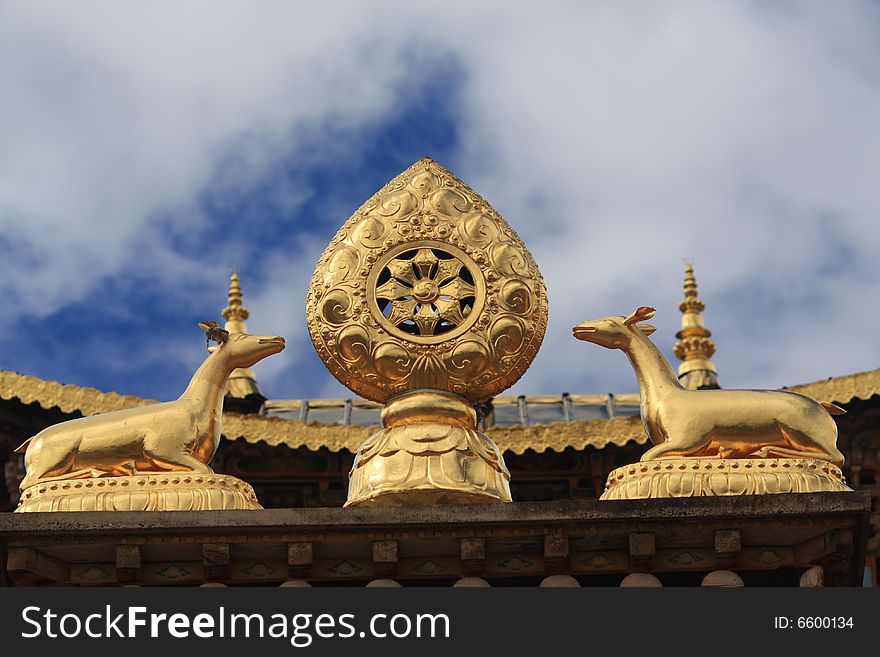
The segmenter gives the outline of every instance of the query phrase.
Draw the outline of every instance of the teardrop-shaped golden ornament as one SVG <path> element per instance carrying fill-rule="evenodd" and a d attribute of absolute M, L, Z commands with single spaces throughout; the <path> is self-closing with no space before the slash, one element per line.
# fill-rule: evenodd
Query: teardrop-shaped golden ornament
<path fill-rule="evenodd" d="M 307 299 L 308 327 L 316 349 L 326 366 L 340 382 L 364 397 L 387 404 L 382 415 L 383 429 L 361 445 L 351 474 L 348 504 L 403 504 L 416 503 L 510 501 L 508 475 L 500 452 L 488 437 L 476 430 L 476 405 L 512 385 L 527 369 L 542 342 L 547 320 L 547 297 L 543 280 L 532 257 L 511 227 L 483 198 L 430 158 L 424 158 L 397 176 L 357 210 L 336 235 L 318 262 Z"/>

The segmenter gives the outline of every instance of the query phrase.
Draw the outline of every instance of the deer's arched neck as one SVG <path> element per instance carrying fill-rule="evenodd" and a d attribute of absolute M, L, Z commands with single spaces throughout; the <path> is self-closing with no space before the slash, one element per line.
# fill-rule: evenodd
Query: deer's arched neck
<path fill-rule="evenodd" d="M 218 350 L 211 354 L 195 372 L 189 384 L 181 396 L 193 402 L 200 408 L 207 411 L 215 409 L 222 411 L 222 403 L 228 378 L 232 370 L 223 354 Z"/>
<path fill-rule="evenodd" d="M 655 345 L 645 337 L 634 338 L 626 352 L 637 375 L 641 395 L 643 400 L 654 397 L 661 396 L 675 390 L 681 390 L 681 385 L 677 377 L 666 359 Z"/>

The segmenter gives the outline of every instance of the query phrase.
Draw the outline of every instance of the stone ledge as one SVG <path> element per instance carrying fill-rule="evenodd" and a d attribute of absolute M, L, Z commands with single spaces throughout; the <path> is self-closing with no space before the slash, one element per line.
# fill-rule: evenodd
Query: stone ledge
<path fill-rule="evenodd" d="M 453 506 L 239 510 L 188 512 L 101 512 L 0 514 L 0 549 L 30 558 L 10 560 L 9 575 L 13 584 L 45 584 L 114 585 L 131 582 L 131 570 L 119 554 L 140 553 L 142 567 L 137 581 L 143 584 L 200 584 L 216 576 L 215 554 L 219 546 L 230 559 L 223 580 L 231 584 L 278 583 L 290 578 L 355 583 L 386 575 L 392 563 L 398 579 L 415 580 L 477 576 L 528 583 L 527 579 L 565 573 L 588 578 L 637 572 L 702 573 L 721 568 L 745 572 L 785 571 L 793 586 L 802 569 L 824 565 L 827 585 L 859 586 L 863 573 L 870 498 L 864 491 L 746 496 L 607 501 L 576 501 Z M 386 553 L 375 548 L 396 542 L 400 559 L 389 562 Z M 734 543 L 718 540 L 735 531 L 742 539 Z M 470 550 L 475 539 L 483 550 Z"/>
<path fill-rule="evenodd" d="M 865 514 L 871 511 L 871 497 L 866 491 L 837 493 L 802 493 L 724 497 L 676 498 L 606 501 L 594 500 L 453 506 L 443 505 L 405 507 L 273 509 L 178 512 L 159 514 L 136 512 L 50 512 L 35 514 L 0 513 L 0 534 L 8 537 L 60 530 L 97 533 L 143 531 L 172 528 L 184 533 L 215 529 L 219 531 L 258 531 L 273 527 L 295 530 L 347 529 L 372 530 L 392 526 L 400 528 L 429 526 L 456 527 L 464 531 L 471 525 L 588 522 L 596 523 L 630 521 L 680 519 L 697 520 L 722 517 L 733 519 L 812 516 L 824 514 Z"/>

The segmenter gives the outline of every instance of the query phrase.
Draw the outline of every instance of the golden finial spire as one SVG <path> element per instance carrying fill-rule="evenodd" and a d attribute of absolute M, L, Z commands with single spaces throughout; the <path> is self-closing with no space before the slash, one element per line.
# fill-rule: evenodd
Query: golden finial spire
<path fill-rule="evenodd" d="M 246 333 L 246 326 L 245 322 L 249 316 L 249 310 L 243 306 L 243 299 L 238 269 L 234 268 L 231 273 L 228 297 L 228 305 L 222 311 L 222 315 L 227 321 L 225 328 L 231 333 Z"/>
<path fill-rule="evenodd" d="M 717 372 L 711 358 L 715 351 L 715 344 L 710 338 L 712 333 L 704 326 L 702 313 L 705 308 L 704 302 L 698 298 L 697 286 L 692 263 L 686 265 L 684 288 L 685 298 L 679 305 L 679 309 L 683 313 L 681 330 L 675 334 L 678 340 L 674 348 L 674 354 L 684 362 L 679 366 L 678 375 L 683 385 L 689 389 L 720 388 Z"/>
<path fill-rule="evenodd" d="M 265 399 L 260 391 L 253 372 L 250 368 L 238 368 L 230 376 L 226 393 L 226 409 L 240 412 L 257 412 Z M 243 304 L 243 299 L 238 268 L 232 269 L 228 295 L 228 304 L 221 312 L 226 321 L 225 329 L 231 334 L 247 333 L 246 321 L 249 317 L 249 311 Z"/>

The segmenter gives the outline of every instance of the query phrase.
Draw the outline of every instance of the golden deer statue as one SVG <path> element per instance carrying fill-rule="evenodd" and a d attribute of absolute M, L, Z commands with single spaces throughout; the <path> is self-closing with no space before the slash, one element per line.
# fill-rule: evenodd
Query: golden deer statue
<path fill-rule="evenodd" d="M 15 451 L 25 454 L 26 474 L 20 490 L 48 481 L 175 471 L 187 471 L 198 474 L 214 474 L 207 464 L 213 457 L 219 443 L 224 392 L 229 375 L 237 368 L 246 368 L 285 348 L 283 337 L 242 334 L 230 334 L 212 321 L 199 324 L 209 339 L 219 343 L 193 376 L 187 388 L 177 400 L 89 416 L 51 426 L 29 439 Z"/>
<path fill-rule="evenodd" d="M 836 448 L 837 426 L 831 416 L 846 412 L 834 404 L 816 401 L 804 395 L 788 391 L 750 390 L 688 390 L 683 387 L 665 357 L 648 337 L 656 330 L 652 325 L 638 323 L 654 317 L 655 309 L 641 306 L 629 316 L 611 316 L 580 323 L 573 328 L 574 337 L 611 349 L 620 349 L 627 355 L 636 373 L 641 395 L 640 411 L 643 425 L 654 446 L 641 457 L 641 461 L 691 457 L 732 459 L 782 457 L 820 459 L 841 467 L 845 456 Z"/>

